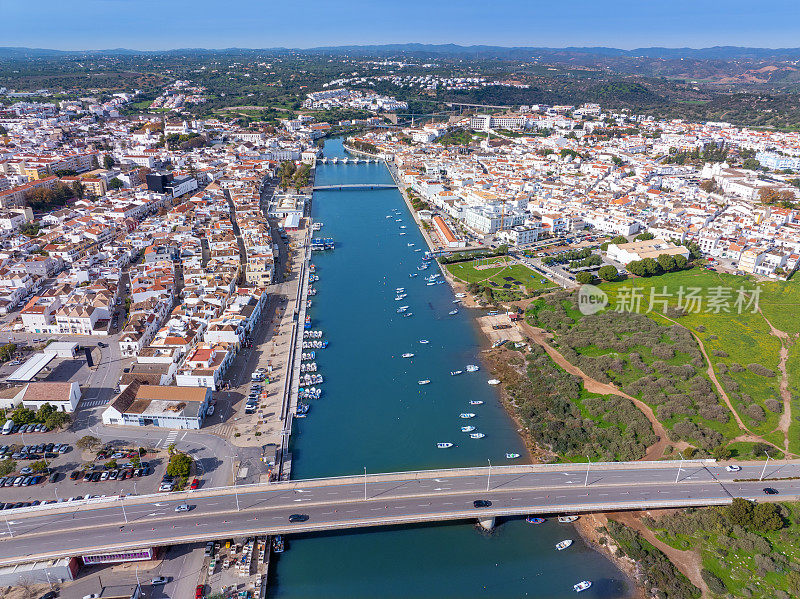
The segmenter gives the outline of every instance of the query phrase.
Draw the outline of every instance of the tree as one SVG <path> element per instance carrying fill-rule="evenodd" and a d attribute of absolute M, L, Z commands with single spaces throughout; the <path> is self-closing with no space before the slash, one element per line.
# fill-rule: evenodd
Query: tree
<path fill-rule="evenodd" d="M 725 511 L 725 515 L 730 524 L 741 526 L 746 528 L 750 525 L 752 520 L 753 506 L 752 502 L 742 498 L 734 498 L 731 503 Z"/>
<path fill-rule="evenodd" d="M 76 447 L 80 449 L 91 450 L 98 446 L 101 440 L 94 436 L 90 435 L 85 435 L 79 439 L 76 443 Z"/>
<path fill-rule="evenodd" d="M 113 469 L 117 468 L 117 463 L 116 459 L 112 459 L 110 460 L 104 464 L 104 468 L 107 469 Z"/>
<path fill-rule="evenodd" d="M 784 522 L 777 505 L 770 503 L 757 503 L 753 509 L 752 514 L 752 527 L 757 530 L 763 532 L 775 531 L 783 528 Z"/>
<path fill-rule="evenodd" d="M 111 179 L 110 179 L 108 183 L 108 188 L 114 190 L 119 189 L 124 187 L 124 184 L 119 178 L 115 177 Z"/>
<path fill-rule="evenodd" d="M 71 417 L 68 413 L 61 411 L 56 411 L 49 416 L 44 422 L 46 427 L 51 430 L 55 430 L 59 429 L 63 427 L 71 422 Z"/>
<path fill-rule="evenodd" d="M 33 472 L 38 473 L 45 472 L 48 468 L 46 460 L 37 460 L 37 461 L 30 463 L 29 466 Z"/>
<path fill-rule="evenodd" d="M 71 186 L 74 196 L 80 199 L 84 198 L 85 192 L 85 186 L 79 181 L 75 179 Z"/>
<path fill-rule="evenodd" d="M 635 240 L 651 240 L 655 238 L 654 234 L 648 231 L 640 234 L 635 237 Z"/>
<path fill-rule="evenodd" d="M 727 446 L 720 445 L 713 450 L 712 455 L 716 460 L 724 461 L 730 459 L 732 456 L 732 452 Z"/>
<path fill-rule="evenodd" d="M 664 272 L 672 272 L 676 270 L 676 263 L 675 259 L 672 255 L 666 254 L 662 254 L 657 257 L 658 263 Z"/>
<path fill-rule="evenodd" d="M 688 262 L 687 258 L 679 254 L 674 256 L 675 266 L 676 270 L 682 270 L 687 268 Z"/>
<path fill-rule="evenodd" d="M 616 245 L 628 243 L 627 239 L 625 236 L 619 235 L 611 239 L 608 243 L 612 244 L 616 244 Z"/>
<path fill-rule="evenodd" d="M 662 269 L 659 263 L 655 259 L 651 258 L 646 258 L 641 261 L 646 273 L 646 276 L 652 276 L 657 275 L 662 273 Z"/>
<path fill-rule="evenodd" d="M 584 284 L 588 284 L 593 282 L 595 278 L 591 273 L 586 271 L 581 271 L 583 272 L 578 272 L 575 276 L 575 280 L 580 283 Z"/>
<path fill-rule="evenodd" d="M 795 198 L 795 194 L 790 190 L 779 190 L 774 187 L 764 187 L 759 190 L 759 199 L 761 203 L 769 205 L 776 204 L 784 201 L 789 202 L 793 201 Z"/>
<path fill-rule="evenodd" d="M 36 420 L 36 414 L 33 410 L 20 406 L 14 410 L 15 411 L 11 414 L 11 418 L 17 425 L 29 424 L 33 424 Z"/>
<path fill-rule="evenodd" d="M 628 263 L 626 267 L 628 271 L 632 274 L 636 276 L 643 277 L 647 276 L 647 271 L 643 263 L 640 259 L 639 261 L 632 261 Z"/>
<path fill-rule="evenodd" d="M 108 154 L 106 154 L 103 159 L 104 168 L 108 170 L 112 169 L 115 163 L 115 162 L 112 156 Z"/>
<path fill-rule="evenodd" d="M 37 410 L 36 417 L 37 421 L 44 422 L 52 414 L 57 411 L 57 408 L 46 402 L 40 406 L 41 407 Z"/>
<path fill-rule="evenodd" d="M 0 461 L 0 476 L 6 476 L 17 470 L 17 462 L 13 460 L 9 459 L 4 459 Z"/>
<path fill-rule="evenodd" d="M 175 443 L 170 443 L 168 446 L 167 451 L 168 449 L 168 453 L 171 457 L 175 452 L 176 447 Z"/>
<path fill-rule="evenodd" d="M 619 278 L 619 273 L 615 267 L 611 265 L 603 265 L 598 271 L 598 276 L 602 279 L 606 281 L 615 281 Z"/>
<path fill-rule="evenodd" d="M 166 471 L 169 476 L 182 477 L 188 477 L 190 473 L 193 461 L 191 457 L 182 453 L 174 453 L 170 459 Z"/>

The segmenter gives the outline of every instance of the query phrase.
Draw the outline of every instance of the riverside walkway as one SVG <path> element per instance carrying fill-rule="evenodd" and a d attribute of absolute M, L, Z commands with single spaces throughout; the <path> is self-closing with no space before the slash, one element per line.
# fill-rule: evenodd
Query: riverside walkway
<path fill-rule="evenodd" d="M 711 460 L 616 463 L 531 465 L 435 470 L 314 479 L 204 489 L 177 493 L 75 501 L 4 511 L 0 525 L 0 566 L 64 556 L 246 536 L 281 534 L 452 520 L 478 519 L 484 522 L 498 516 L 539 515 L 717 505 L 728 504 L 735 496 L 756 500 L 796 500 L 800 491 L 800 461 L 741 462 L 741 471 L 733 472 Z M 490 501 L 488 506 L 475 508 L 474 500 Z M 176 506 L 188 504 L 189 512 L 175 512 Z M 778 490 L 777 494 L 765 495 L 765 486 Z"/>

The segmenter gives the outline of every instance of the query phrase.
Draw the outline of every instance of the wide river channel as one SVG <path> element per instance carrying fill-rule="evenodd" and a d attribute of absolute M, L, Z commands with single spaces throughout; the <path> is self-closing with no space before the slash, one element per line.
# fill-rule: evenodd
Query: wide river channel
<path fill-rule="evenodd" d="M 526 454 L 515 425 L 500 404 L 479 354 L 485 347 L 469 311 L 458 307 L 448 284 L 427 285 L 425 278 L 438 271 L 434 262 L 428 270 L 418 271 L 427 248 L 398 190 L 315 191 L 312 212 L 314 220 L 325 224 L 316 236 L 336 238 L 336 250 L 315 253 L 312 261 L 320 278 L 310 311 L 314 328 L 323 330 L 329 348 L 315 352 L 320 373 L 325 377 L 323 397 L 313 401 L 307 418 L 296 421 L 292 441 L 293 479 L 375 472 L 466 466 L 521 464 Z M 542 525 L 531 525 L 522 519 L 502 520 L 491 534 L 470 523 L 436 524 L 292 536 L 271 570 L 269 596 L 285 598 L 476 597 L 530 597 L 548 599 L 576 596 L 571 585 L 586 578 L 595 583 L 582 597 L 622 598 L 631 594 L 621 572 L 605 558 L 584 544 L 571 525 L 557 524 L 552 518 Z M 319 164 L 315 184 L 393 183 L 384 164 Z M 347 157 L 338 138 L 325 141 L 325 157 Z M 471 424 L 486 437 L 474 440 L 459 428 Z M 468 363 L 481 365 L 481 371 L 452 376 L 450 371 L 463 370 Z M 554 544 L 569 537 L 576 542 L 569 549 L 556 552 Z M 413 316 L 405 318 L 396 309 L 406 305 Z M 524 456 L 516 461 L 504 458 L 507 451 Z M 437 449 L 437 442 L 455 443 L 450 449 Z M 466 411 L 477 415 L 468 421 L 458 416 Z M 396 287 L 408 295 L 396 302 Z M 483 400 L 483 405 L 469 405 L 470 400 Z M 414 353 L 414 358 L 402 358 L 402 353 Z"/>

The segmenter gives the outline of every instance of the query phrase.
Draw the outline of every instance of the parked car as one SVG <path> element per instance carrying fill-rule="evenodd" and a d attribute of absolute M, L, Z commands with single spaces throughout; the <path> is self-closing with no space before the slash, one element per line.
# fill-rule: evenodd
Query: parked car
<path fill-rule="evenodd" d="M 199 486 L 199 480 L 196 478 L 194 478 L 190 484 L 190 489 L 192 489 L 193 490 L 198 488 Z"/>
<path fill-rule="evenodd" d="M 737 472 L 741 470 L 741 467 L 737 465 L 729 465 L 724 469 L 729 472 Z"/>
<path fill-rule="evenodd" d="M 153 578 L 151 581 L 151 585 L 159 585 L 164 584 L 168 582 L 168 578 L 163 576 L 158 576 L 160 577 Z"/>
<path fill-rule="evenodd" d="M 305 514 L 291 514 L 288 519 L 289 522 L 292 523 L 304 522 L 308 520 L 309 516 Z"/>

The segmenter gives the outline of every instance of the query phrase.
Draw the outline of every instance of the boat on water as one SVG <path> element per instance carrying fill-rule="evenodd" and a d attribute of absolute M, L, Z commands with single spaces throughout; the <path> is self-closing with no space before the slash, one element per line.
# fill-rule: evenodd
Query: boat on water
<path fill-rule="evenodd" d="M 587 580 L 585 580 L 573 585 L 573 589 L 577 592 L 581 592 L 586 590 L 590 588 L 592 584 L 592 582 Z"/>
<path fill-rule="evenodd" d="M 474 431 L 476 427 L 474 426 L 465 426 L 461 427 L 461 429 L 462 432 L 470 432 Z"/>
<path fill-rule="evenodd" d="M 526 523 L 535 524 L 541 524 L 545 522 L 545 519 L 540 517 L 534 517 L 530 516 L 525 519 Z"/>
<path fill-rule="evenodd" d="M 472 400 L 468 403 L 470 403 L 470 405 L 481 405 L 485 402 L 482 400 Z"/>
<path fill-rule="evenodd" d="M 453 302 L 451 303 L 458 304 L 461 302 L 461 299 L 455 299 L 451 301 Z"/>
<path fill-rule="evenodd" d="M 407 243 L 407 247 L 412 247 L 416 244 L 412 243 Z"/>
<path fill-rule="evenodd" d="M 461 374 L 464 372 L 461 370 L 455 370 L 457 371 L 452 371 L 450 372 L 451 376 L 456 376 Z"/>
<path fill-rule="evenodd" d="M 404 232 L 400 232 L 399 235 L 402 236 L 406 235 L 406 233 Z"/>
<path fill-rule="evenodd" d="M 393 217 L 391 216 L 393 215 L 387 215 L 384 217 L 388 219 Z"/>
<path fill-rule="evenodd" d="M 470 436 L 471 438 L 476 439 L 484 438 L 486 434 L 478 432 L 476 433 L 471 433 Z"/>
<path fill-rule="evenodd" d="M 496 379 L 491 379 L 487 381 L 489 385 L 496 385 L 500 384 L 500 380 Z"/>
<path fill-rule="evenodd" d="M 272 548 L 275 553 L 282 553 L 284 550 L 284 541 L 282 535 L 277 535 L 272 538 Z"/>
<path fill-rule="evenodd" d="M 413 278 L 418 276 L 418 273 L 410 273 L 409 276 L 409 278 Z"/>
<path fill-rule="evenodd" d="M 520 454 L 510 452 L 505 454 L 505 458 L 508 459 L 515 459 L 520 457 Z"/>
<path fill-rule="evenodd" d="M 407 306 L 401 306 L 395 311 L 398 313 L 402 313 L 406 311 L 411 306 L 405 305 Z"/>
<path fill-rule="evenodd" d="M 413 353 L 407 352 L 409 353 L 403 353 L 402 356 L 404 358 L 410 358 L 414 357 L 415 354 Z"/>
<path fill-rule="evenodd" d="M 422 250 L 421 248 L 418 248 L 414 249 L 414 252 L 421 252 Z"/>
<path fill-rule="evenodd" d="M 437 448 L 443 449 L 444 448 L 449 448 L 453 446 L 453 443 L 447 442 L 438 442 L 437 444 Z"/>
<path fill-rule="evenodd" d="M 436 282 L 430 281 L 432 282 L 427 282 L 426 285 L 428 286 L 432 286 L 436 285 Z"/>
<path fill-rule="evenodd" d="M 458 313 L 458 310 L 456 309 L 449 311 L 448 315 L 454 315 Z"/>
<path fill-rule="evenodd" d="M 460 293 L 456 293 L 455 296 L 457 298 L 465 298 L 467 294 L 462 292 Z"/>
<path fill-rule="evenodd" d="M 468 372 L 475 372 L 479 370 L 479 366 L 477 365 L 472 364 L 468 364 L 465 369 Z"/>
<path fill-rule="evenodd" d="M 425 339 L 420 339 L 419 342 L 421 344 L 428 344 L 430 343 L 429 340 Z"/>
<path fill-rule="evenodd" d="M 559 516 L 557 520 L 561 523 L 570 523 L 576 521 L 578 518 L 578 516 L 572 515 L 570 516 Z"/>
<path fill-rule="evenodd" d="M 459 416 L 460 418 L 465 419 L 470 419 L 476 416 L 475 415 L 474 413 L 461 413 Z"/>
<path fill-rule="evenodd" d="M 413 312 L 406 312 L 402 314 L 402 316 L 407 318 L 413 316 Z"/>
<path fill-rule="evenodd" d="M 407 297 L 407 294 L 405 293 L 401 293 L 395 297 L 395 301 L 400 301 L 406 297 Z"/>
<path fill-rule="evenodd" d="M 558 543 L 555 546 L 558 551 L 561 551 L 569 547 L 574 543 L 571 539 L 565 539 Z"/>
<path fill-rule="evenodd" d="M 431 381 L 428 379 L 423 379 L 425 380 L 420 380 L 418 381 L 418 385 L 426 385 L 430 383 Z"/>
<path fill-rule="evenodd" d="M 401 225 L 400 228 L 401 229 L 406 229 L 406 226 L 405 225 Z"/>

